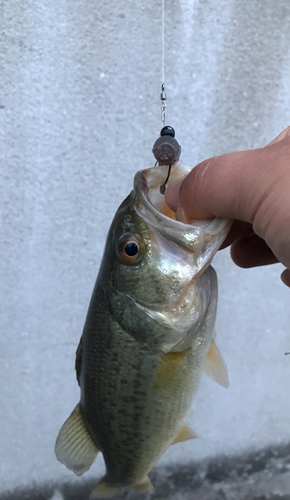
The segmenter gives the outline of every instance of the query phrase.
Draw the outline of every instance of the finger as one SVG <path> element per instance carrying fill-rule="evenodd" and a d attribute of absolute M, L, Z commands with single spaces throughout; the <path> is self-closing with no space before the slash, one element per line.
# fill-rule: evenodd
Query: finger
<path fill-rule="evenodd" d="M 289 126 L 281 132 L 276 138 L 271 141 L 268 145 L 271 145 L 276 143 L 280 141 L 286 139 L 284 138 L 290 137 L 290 126 Z"/>
<path fill-rule="evenodd" d="M 290 287 L 290 271 L 289 269 L 285 269 L 282 273 L 281 275 L 281 279 L 286 286 Z"/>
<path fill-rule="evenodd" d="M 193 218 L 200 219 L 206 219 L 214 216 L 237 219 L 247 222 L 252 223 L 253 221 L 255 210 L 259 202 L 260 188 L 261 185 L 260 180 L 262 167 L 265 163 L 266 157 L 264 150 L 255 150 L 228 154 L 210 159 L 196 166 L 183 181 L 179 189 L 179 202 L 186 214 Z M 178 186 L 172 186 L 173 192 L 168 190 L 167 202 L 170 204 L 173 199 L 178 199 Z"/>
<path fill-rule="evenodd" d="M 191 218 L 202 219 L 210 218 L 214 216 L 237 219 L 252 223 L 259 206 L 272 188 L 273 180 L 273 164 L 277 164 L 277 159 L 289 156 L 290 127 L 288 127 L 266 147 L 250 151 L 232 153 L 209 159 L 196 166 L 181 182 L 173 182 L 168 188 L 166 195 L 166 201 L 174 211 L 180 205 Z M 284 152 L 279 143 L 285 141 Z M 279 147 L 279 153 L 277 156 L 277 147 Z"/>
<path fill-rule="evenodd" d="M 234 241 L 239 238 L 247 232 L 252 229 L 251 224 L 237 220 L 236 219 L 233 223 L 229 233 L 219 249 L 221 250 L 233 244 Z M 167 201 L 171 208 L 176 211 L 179 205 L 179 190 L 180 186 L 184 179 L 178 179 L 169 185 L 166 192 Z"/>
<path fill-rule="evenodd" d="M 203 219 L 215 216 L 236 219 L 252 223 L 259 208 L 274 189 L 273 183 L 278 181 L 279 175 L 273 175 L 273 165 L 277 165 L 282 174 L 286 176 L 285 164 L 289 154 L 289 144 L 285 141 L 283 146 L 275 144 L 256 150 L 232 153 L 210 159 L 198 165 L 184 178 L 179 190 L 179 198 L 180 204 L 184 211 L 190 218 Z"/>
<path fill-rule="evenodd" d="M 236 220 L 233 223 L 231 228 L 226 238 L 222 244 L 220 248 L 220 250 L 221 250 L 233 244 L 237 239 L 246 234 L 250 231 L 252 231 L 252 225 L 248 224 L 248 223 Z"/>
<path fill-rule="evenodd" d="M 244 236 L 235 241 L 231 247 L 231 256 L 236 265 L 243 268 L 249 268 L 253 267 L 266 265 L 273 264 L 278 262 L 278 260 L 271 250 L 262 238 L 260 238 L 252 231 L 251 233 Z"/>

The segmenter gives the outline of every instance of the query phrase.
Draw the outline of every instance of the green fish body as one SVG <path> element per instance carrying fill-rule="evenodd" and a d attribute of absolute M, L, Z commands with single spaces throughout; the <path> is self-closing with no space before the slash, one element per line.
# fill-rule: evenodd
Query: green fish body
<path fill-rule="evenodd" d="M 91 300 L 76 359 L 77 378 L 81 389 L 80 402 L 60 431 L 56 444 L 56 455 L 59 460 L 79 475 L 90 467 L 99 451 L 103 454 L 106 466 L 106 474 L 92 494 L 91 498 L 110 497 L 127 490 L 151 491 L 151 484 L 147 475 L 158 459 L 172 443 L 196 437 L 186 422 L 203 371 L 224 386 L 228 386 L 227 371 L 214 341 L 214 326 L 217 302 L 217 284 L 216 273 L 210 265 L 211 259 L 225 237 L 230 225 L 228 221 L 220 220 L 190 223 L 179 220 L 185 216 L 171 213 L 158 189 L 166 173 L 165 167 L 156 167 L 136 173 L 134 189 L 118 209 L 110 228 L 99 273 Z M 188 172 L 177 162 L 173 165 L 171 181 Z"/>

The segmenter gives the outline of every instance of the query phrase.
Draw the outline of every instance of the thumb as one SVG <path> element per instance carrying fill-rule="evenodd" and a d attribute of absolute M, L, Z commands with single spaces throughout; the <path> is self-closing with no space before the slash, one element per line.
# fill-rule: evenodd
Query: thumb
<path fill-rule="evenodd" d="M 237 219 L 248 222 L 253 223 L 257 211 L 264 198 L 269 194 L 269 190 L 273 189 L 273 174 L 277 168 L 282 167 L 279 163 L 289 157 L 290 145 L 290 127 L 286 127 L 270 144 L 263 148 L 249 151 L 231 153 L 209 159 L 197 165 L 183 181 L 179 180 L 169 185 L 165 196 L 168 204 L 175 212 L 179 204 L 190 217 L 197 219 L 209 218 L 214 216 Z"/>
<path fill-rule="evenodd" d="M 178 181 L 169 185 L 166 194 L 166 201 L 173 210 L 176 210 L 178 205 L 181 205 L 186 214 L 195 219 L 203 219 L 210 218 L 214 216 L 244 220 L 250 222 L 253 216 L 254 207 L 257 196 L 253 186 L 257 184 L 259 175 L 256 166 L 254 169 L 253 164 L 262 162 L 261 154 L 259 150 L 254 151 L 249 151 L 232 153 L 209 159 L 199 164 L 186 176 L 182 182 Z"/>
<path fill-rule="evenodd" d="M 244 152 L 232 153 L 209 159 L 197 166 L 186 178 L 180 187 L 179 194 L 180 204 L 186 213 L 193 218 L 202 219 L 214 216 L 237 219 L 249 222 L 252 222 L 254 210 L 256 205 L 257 196 L 256 185 L 259 181 L 259 177 L 257 169 L 252 166 L 262 162 L 260 155 L 260 151 L 248 151 Z"/>
<path fill-rule="evenodd" d="M 289 138 L 279 136 L 269 145 L 260 149 L 231 153 L 209 159 L 199 164 L 186 176 L 182 182 L 177 181 L 168 186 L 166 193 L 166 200 L 170 207 L 175 211 L 180 204 L 187 215 L 195 219 L 203 219 L 215 216 L 236 219 L 252 223 L 259 207 L 272 189 L 274 180 L 273 176 L 276 169 L 278 160 L 289 155 Z"/>

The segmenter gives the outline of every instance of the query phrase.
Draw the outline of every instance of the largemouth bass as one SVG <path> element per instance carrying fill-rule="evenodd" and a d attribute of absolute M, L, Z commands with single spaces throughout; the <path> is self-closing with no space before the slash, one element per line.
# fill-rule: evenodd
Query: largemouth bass
<path fill-rule="evenodd" d="M 207 221 L 188 221 L 183 213 L 173 213 L 165 203 L 160 187 L 167 175 L 168 167 L 163 165 L 137 172 L 133 190 L 117 210 L 108 234 L 103 257 L 76 357 L 76 372 L 81 391 L 80 402 L 59 432 L 55 449 L 57 458 L 79 476 L 92 466 L 98 452 L 102 451 L 106 466 L 106 474 L 93 492 L 91 498 L 110 497 L 126 490 L 151 491 L 152 486 L 147 475 L 158 459 L 172 443 L 196 437 L 186 422 L 203 370 L 224 387 L 228 386 L 227 370 L 215 343 L 214 327 L 217 302 L 217 281 L 216 274 L 210 263 L 229 230 L 230 222 L 222 219 Z M 188 173 L 190 170 L 177 161 L 171 167 L 170 182 Z"/>

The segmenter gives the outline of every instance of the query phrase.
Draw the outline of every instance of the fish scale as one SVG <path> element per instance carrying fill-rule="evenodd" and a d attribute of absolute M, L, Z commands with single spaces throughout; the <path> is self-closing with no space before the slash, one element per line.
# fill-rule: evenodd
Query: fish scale
<path fill-rule="evenodd" d="M 230 222 L 216 219 L 212 222 L 189 224 L 170 218 L 168 209 L 160 192 L 154 169 L 148 169 L 136 174 L 134 189 L 118 209 L 108 234 L 101 266 L 92 296 L 76 360 L 77 377 L 81 391 L 80 402 L 61 429 L 55 447 L 57 458 L 79 475 L 85 472 L 92 464 L 98 452 L 102 452 L 106 467 L 106 474 L 92 493 L 92 498 L 109 497 L 126 490 L 151 491 L 151 484 L 147 475 L 158 459 L 172 443 L 195 437 L 186 422 L 203 370 L 223 386 L 228 386 L 227 370 L 214 341 L 214 328 L 217 300 L 217 281 L 215 271 L 210 265 L 211 260 L 230 228 Z M 173 179 L 183 175 L 188 171 L 177 161 L 171 168 Z M 159 165 L 157 174 L 162 181 L 163 169 Z"/>
<path fill-rule="evenodd" d="M 81 389 L 86 398 L 82 401 L 83 415 L 93 436 L 93 429 L 100 428 L 102 431 L 96 442 L 103 452 L 108 471 L 108 482 L 113 476 L 117 483 L 130 483 L 147 472 L 151 462 L 155 462 L 176 436 L 178 430 L 172 423 L 180 422 L 180 418 L 185 418 L 189 400 L 191 401 L 196 388 L 192 382 L 194 375 L 191 368 L 197 356 L 197 349 L 201 348 L 199 337 L 195 338 L 195 344 L 184 359 L 180 371 L 174 378 L 169 387 L 163 384 L 168 378 L 168 372 L 165 367 L 156 382 L 156 371 L 162 362 L 162 358 L 167 355 L 152 354 L 141 344 L 133 339 L 122 329 L 115 325 L 101 337 L 88 336 L 92 345 L 87 345 L 87 351 L 92 354 L 92 358 L 97 360 L 94 355 L 95 351 L 103 352 L 101 363 L 98 370 L 99 382 L 97 386 L 92 386 L 91 381 L 92 375 L 81 383 Z M 131 392 L 127 386 L 125 391 L 120 391 L 119 380 L 125 380 L 131 381 Z M 97 320 L 90 316 L 90 322 L 104 324 L 106 318 Z M 84 359 L 84 365 L 93 366 L 90 360 Z M 103 340 L 104 336 L 106 340 L 106 351 L 104 351 Z M 124 465 L 129 472 L 129 476 L 125 476 Z M 189 383 L 189 390 L 184 386 L 187 379 Z M 100 306 L 99 311 L 105 310 L 98 299 Z M 178 397 L 179 393 L 187 395 L 182 398 Z M 145 443 L 145 453 L 141 443 Z M 152 447 L 154 447 L 154 455 L 152 459 Z M 110 372 L 110 385 L 107 377 Z M 139 423 L 142 418 L 142 430 Z M 114 402 L 113 408 L 109 402 Z M 118 412 L 114 411 L 117 406 Z M 131 467 L 127 466 L 130 461 Z M 135 470 L 137 463 L 139 467 Z"/>

